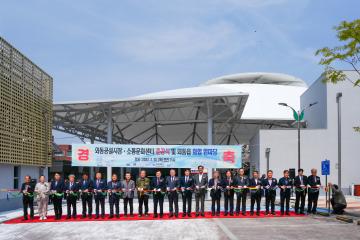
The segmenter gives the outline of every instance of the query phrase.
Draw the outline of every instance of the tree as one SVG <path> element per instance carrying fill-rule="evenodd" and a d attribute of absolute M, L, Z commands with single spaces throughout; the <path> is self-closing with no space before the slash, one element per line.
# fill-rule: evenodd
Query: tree
<path fill-rule="evenodd" d="M 341 81 L 348 81 L 352 83 L 355 88 L 360 88 L 360 19 L 357 19 L 351 22 L 343 21 L 338 25 L 333 28 L 337 31 L 337 38 L 343 45 L 330 48 L 326 47 L 320 49 L 316 51 L 315 55 L 321 55 L 321 58 L 319 64 L 325 66 L 324 77 L 324 82 L 328 82 L 336 84 Z M 336 68 L 336 64 L 341 64 L 350 65 L 353 70 L 358 74 L 358 78 L 354 80 L 353 79 L 349 79 L 343 71 Z M 354 127 L 354 130 L 360 132 L 360 127 Z"/>

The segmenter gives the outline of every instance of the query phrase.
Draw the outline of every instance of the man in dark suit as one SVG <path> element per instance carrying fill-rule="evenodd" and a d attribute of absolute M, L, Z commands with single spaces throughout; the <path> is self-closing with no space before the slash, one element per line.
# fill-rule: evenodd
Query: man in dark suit
<path fill-rule="evenodd" d="M 289 170 L 284 170 L 283 173 L 284 175 L 281 179 L 280 177 L 278 185 L 280 188 L 280 201 L 281 211 L 281 215 L 284 215 L 284 205 L 286 205 L 285 215 L 289 215 L 289 208 L 291 192 L 291 189 L 293 186 L 292 180 L 289 177 Z"/>
<path fill-rule="evenodd" d="M 23 216 L 24 220 L 28 220 L 28 207 L 30 210 L 30 219 L 32 220 L 34 217 L 34 209 L 33 205 L 34 199 L 34 191 L 35 187 L 33 183 L 31 182 L 31 178 L 28 174 L 27 176 L 25 176 L 24 182 L 21 187 L 21 192 L 23 196 L 22 198 L 23 204 Z"/>
<path fill-rule="evenodd" d="M 153 189 L 153 193 L 154 209 L 154 213 L 153 218 L 157 218 L 158 217 L 157 210 L 158 205 L 159 205 L 160 211 L 160 218 L 164 217 L 163 216 L 163 209 L 164 195 L 166 190 L 166 186 L 164 178 L 161 177 L 161 172 L 162 171 L 158 170 L 156 172 L 156 177 L 152 179 L 151 185 Z"/>
<path fill-rule="evenodd" d="M 249 180 L 248 187 L 250 188 L 251 206 L 250 211 L 250 215 L 253 216 L 254 214 L 254 209 L 255 201 L 257 206 L 256 212 L 256 215 L 259 216 L 260 214 L 260 205 L 262 193 L 261 191 L 261 187 L 262 183 L 261 184 L 261 179 L 259 179 L 259 175 L 258 171 L 253 171 L 253 177 L 250 179 Z"/>
<path fill-rule="evenodd" d="M 65 184 L 65 188 L 67 207 L 67 219 L 70 219 L 71 217 L 71 207 L 72 209 L 72 217 L 75 218 L 77 217 L 76 204 L 78 196 L 78 192 L 79 188 L 78 183 L 75 182 L 75 176 L 72 174 L 70 174 L 68 178 L 70 180 Z"/>
<path fill-rule="evenodd" d="M 308 191 L 308 209 L 307 211 L 309 215 L 311 213 L 316 214 L 317 210 L 317 206 L 319 194 L 319 192 L 321 185 L 320 177 L 318 176 L 317 175 L 317 169 L 314 169 L 314 167 L 311 171 L 311 175 L 307 177 L 309 187 Z"/>
<path fill-rule="evenodd" d="M 248 181 L 249 181 L 247 176 L 245 176 L 245 172 L 243 168 L 240 168 L 238 171 L 238 175 L 235 179 L 235 184 L 237 187 L 238 188 L 236 206 L 236 215 L 238 216 L 240 213 L 240 204 L 241 202 L 241 207 L 242 215 L 246 216 L 246 200 L 248 191 L 247 187 L 248 185 Z"/>
<path fill-rule="evenodd" d="M 266 204 L 265 203 L 266 210 L 265 214 L 268 215 L 269 215 L 269 208 L 271 204 L 271 214 L 274 215 L 275 215 L 275 206 L 276 190 L 277 186 L 278 186 L 276 178 L 273 178 L 273 172 L 272 170 L 268 170 L 267 173 L 267 178 L 263 179 L 262 184 L 262 185 L 265 190 L 265 194 Z"/>
<path fill-rule="evenodd" d="M 80 218 L 86 218 L 86 211 L 88 207 L 88 218 L 92 219 L 92 203 L 93 195 L 92 197 L 93 185 L 93 181 L 88 179 L 88 175 L 87 173 L 83 173 L 82 175 L 82 179 L 83 180 L 79 181 L 79 191 L 81 192 L 82 208 L 82 217 Z"/>
<path fill-rule="evenodd" d="M 220 175 L 218 171 L 215 171 L 213 174 L 213 178 L 210 179 L 208 185 L 211 190 L 210 189 L 210 194 L 212 201 L 211 209 L 212 211 L 212 216 L 220 216 L 220 208 L 221 192 L 223 188 L 222 184 L 223 184 L 220 178 Z M 216 208 L 215 206 L 216 203 Z"/>
<path fill-rule="evenodd" d="M 170 172 L 170 176 L 167 176 L 166 181 L 166 189 L 168 194 L 169 204 L 169 216 L 170 218 L 174 216 L 174 208 L 175 210 L 175 217 L 178 218 L 179 209 L 178 204 L 178 191 L 180 187 L 180 182 L 178 178 L 179 177 L 174 176 L 176 175 L 176 171 L 173 169 L 171 169 Z"/>
<path fill-rule="evenodd" d="M 59 173 L 55 173 L 53 182 L 52 180 L 51 183 L 50 190 L 51 194 L 51 198 L 54 206 L 55 218 L 57 220 L 61 219 L 62 215 L 62 200 L 64 196 L 65 187 L 65 183 L 64 182 L 61 178 L 61 176 Z"/>
<path fill-rule="evenodd" d="M 96 179 L 94 185 L 94 189 L 96 208 L 96 215 L 95 219 L 98 219 L 99 217 L 100 211 L 99 207 L 101 206 L 101 218 L 105 219 L 105 201 L 107 188 L 107 184 L 105 180 L 102 179 L 102 174 L 99 172 L 97 172 L 96 175 Z"/>
<path fill-rule="evenodd" d="M 110 219 L 114 217 L 114 207 L 115 205 L 116 217 L 117 218 L 121 217 L 120 216 L 120 211 L 119 207 L 121 190 L 121 184 L 119 180 L 118 182 L 118 178 L 116 174 L 112 174 L 112 180 L 108 182 L 107 187 L 109 195 L 109 201 L 110 213 L 109 217 Z"/>
<path fill-rule="evenodd" d="M 230 216 L 233 216 L 234 214 L 234 189 L 236 182 L 235 182 L 231 172 L 232 171 L 228 170 L 226 172 L 226 176 L 223 180 L 222 183 L 222 187 L 224 190 L 224 206 L 225 212 L 224 210 L 224 215 L 227 216 L 230 211 Z"/>
<path fill-rule="evenodd" d="M 197 174 L 193 177 L 194 181 L 195 190 L 196 210 L 196 218 L 197 216 L 198 218 L 200 209 L 199 210 L 199 205 L 201 205 L 201 216 L 205 216 L 204 212 L 205 204 L 205 196 L 207 188 L 208 182 L 208 175 L 203 172 L 204 168 L 201 164 L 199 167 L 198 165 L 198 174 Z"/>
<path fill-rule="evenodd" d="M 182 217 L 185 217 L 186 215 L 189 217 L 191 217 L 191 210 L 192 196 L 194 185 L 194 181 L 192 176 L 190 176 L 190 169 L 186 169 L 184 173 L 185 175 L 181 180 L 180 185 L 181 183 L 182 196 L 183 206 L 183 210 Z M 187 208 L 186 206 L 187 204 Z"/>
<path fill-rule="evenodd" d="M 299 169 L 298 172 L 298 176 L 295 177 L 294 183 L 296 196 L 295 207 L 295 213 L 298 214 L 299 214 L 299 203 L 300 205 L 300 214 L 304 214 L 305 198 L 306 198 L 308 181 L 307 180 L 307 176 L 304 176 L 303 173 L 303 169 Z"/>

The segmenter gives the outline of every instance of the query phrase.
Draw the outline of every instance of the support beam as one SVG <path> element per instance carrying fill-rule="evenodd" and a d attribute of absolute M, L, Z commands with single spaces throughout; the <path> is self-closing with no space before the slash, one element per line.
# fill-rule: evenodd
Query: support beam
<path fill-rule="evenodd" d="M 108 144 L 112 144 L 113 127 L 112 126 L 112 111 L 111 107 L 109 107 L 107 115 L 107 142 Z M 113 168 L 108 166 L 107 169 L 107 180 L 108 182 L 111 181 L 112 169 Z"/>
<path fill-rule="evenodd" d="M 207 111 L 208 109 L 207 124 L 208 129 L 207 138 L 207 143 L 208 145 L 212 145 L 213 143 L 213 106 L 212 101 L 213 100 L 209 99 L 207 101 Z M 209 179 L 212 178 L 212 173 L 213 169 L 207 167 L 208 173 L 208 177 Z"/>

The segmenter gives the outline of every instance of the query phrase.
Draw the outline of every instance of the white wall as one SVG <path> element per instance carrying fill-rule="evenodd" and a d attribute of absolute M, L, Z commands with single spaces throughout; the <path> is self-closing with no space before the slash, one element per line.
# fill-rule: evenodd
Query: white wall
<path fill-rule="evenodd" d="M 338 183 L 338 170 L 337 166 L 338 156 L 338 137 L 337 133 L 338 129 L 336 94 L 341 91 L 343 95 L 341 100 L 342 124 L 342 188 L 345 189 L 349 187 L 353 184 L 360 184 L 360 133 L 354 132 L 353 126 L 360 126 L 360 90 L 347 81 L 336 84 L 323 84 L 319 78 L 304 94 L 301 98 L 301 107 L 315 101 L 320 102 L 305 113 L 305 119 L 308 123 L 308 129 L 301 129 L 301 167 L 305 169 L 305 174 L 310 175 L 310 168 L 317 168 L 319 176 L 321 173 L 321 161 L 328 158 L 331 162 L 331 174 L 328 181 Z M 251 164 L 256 164 L 260 162 L 259 170 L 263 173 L 266 171 L 266 163 L 265 150 L 267 147 L 271 148 L 270 157 L 270 169 L 274 170 L 275 177 L 281 177 L 283 169 L 293 168 L 297 169 L 297 130 L 293 129 L 285 129 L 283 130 L 260 130 L 259 135 L 254 137 L 251 142 L 257 143 L 259 147 L 253 146 L 251 154 Z M 347 72 L 349 78 L 354 78 L 357 76 L 352 72 Z M 322 180 L 324 183 L 324 176 Z"/>

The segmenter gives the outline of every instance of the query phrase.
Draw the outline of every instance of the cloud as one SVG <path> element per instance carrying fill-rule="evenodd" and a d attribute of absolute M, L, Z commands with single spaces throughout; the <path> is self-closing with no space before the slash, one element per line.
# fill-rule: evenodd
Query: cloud
<path fill-rule="evenodd" d="M 249 46 L 250 42 L 244 33 L 242 36 L 233 24 L 223 21 L 211 24 L 194 24 L 190 26 L 183 25 L 177 26 L 170 26 L 154 29 L 139 28 L 126 36 L 126 38 L 117 39 L 114 43 L 118 53 L 139 61 L 174 61 L 200 58 L 215 59 L 224 58 L 234 54 L 242 48 Z"/>

